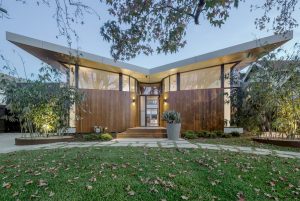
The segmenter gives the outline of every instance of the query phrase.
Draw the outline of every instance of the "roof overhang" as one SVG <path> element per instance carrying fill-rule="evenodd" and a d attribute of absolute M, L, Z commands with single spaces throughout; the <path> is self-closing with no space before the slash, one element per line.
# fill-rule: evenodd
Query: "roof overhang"
<path fill-rule="evenodd" d="M 149 69 L 123 62 L 115 61 L 112 59 L 85 52 L 73 49 L 63 46 L 35 39 L 13 33 L 7 32 L 6 35 L 7 40 L 11 42 L 38 58 L 52 66 L 62 70 L 67 70 L 63 64 L 73 64 L 77 63 L 82 66 L 103 70 L 130 75 L 142 82 L 159 82 L 166 76 L 180 72 L 184 72 L 203 68 L 215 66 L 226 63 L 238 63 L 236 67 L 240 69 L 247 66 L 262 56 L 275 49 L 293 38 L 293 33 L 289 32 L 283 35 L 275 35 L 255 40 L 226 48 L 205 54 L 172 63 Z"/>

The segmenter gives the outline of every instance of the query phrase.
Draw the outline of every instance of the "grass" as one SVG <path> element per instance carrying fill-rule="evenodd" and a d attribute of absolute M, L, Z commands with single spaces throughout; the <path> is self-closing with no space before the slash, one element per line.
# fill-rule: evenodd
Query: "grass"
<path fill-rule="evenodd" d="M 98 148 L 78 148 L 49 150 L 27 151 L 5 154 L 0 154 L 0 177 L 2 184 L 0 191 L 0 200 L 28 200 L 32 199 L 39 200 L 112 200 L 116 201 L 127 200 L 162 200 L 278 200 L 300 200 L 300 160 L 280 158 L 272 156 L 259 156 L 247 154 L 198 149 L 192 150 L 124 147 L 100 147 Z"/>
<path fill-rule="evenodd" d="M 300 152 L 300 148 L 289 147 L 285 147 L 268 144 L 261 143 L 253 141 L 252 138 L 254 136 L 250 136 L 249 135 L 245 136 L 228 138 L 201 138 L 192 140 L 188 140 L 191 141 L 193 143 L 199 142 L 199 143 L 218 144 L 228 145 L 243 146 L 253 147 L 260 148 L 271 149 L 276 150 L 291 151 Z"/>

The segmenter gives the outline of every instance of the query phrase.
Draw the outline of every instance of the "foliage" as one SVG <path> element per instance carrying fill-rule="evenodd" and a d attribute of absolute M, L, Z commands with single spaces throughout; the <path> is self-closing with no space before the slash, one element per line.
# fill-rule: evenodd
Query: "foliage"
<path fill-rule="evenodd" d="M 234 131 L 230 133 L 233 137 L 240 137 L 241 135 L 239 132 L 235 131 Z"/>
<path fill-rule="evenodd" d="M 105 141 L 109 141 L 113 139 L 112 135 L 108 133 L 100 134 L 96 133 L 93 133 L 89 134 L 85 134 L 83 135 L 83 139 L 87 141 L 94 141 L 98 140 Z"/>
<path fill-rule="evenodd" d="M 200 131 L 196 131 L 188 130 L 183 133 L 183 137 L 187 139 L 207 138 L 225 138 L 238 137 L 241 135 L 238 133 L 233 132 L 231 133 L 224 133 L 224 132 L 219 130 L 213 131 L 206 131 L 204 130 Z"/>
<path fill-rule="evenodd" d="M 181 123 L 181 120 L 180 113 L 177 112 L 173 110 L 169 111 L 167 111 L 163 112 L 162 117 L 163 121 L 165 121 L 170 124 L 176 124 Z"/>
<path fill-rule="evenodd" d="M 50 131 L 57 131 L 58 134 L 68 127 L 68 124 L 70 108 L 75 104 L 80 104 L 83 97 L 79 91 L 61 81 L 61 73 L 47 65 L 41 68 L 37 77 L 37 79 L 24 79 L 21 83 L 14 79 L 8 79 L 5 76 L 0 78 L 0 87 L 4 92 L 6 105 L 10 113 L 6 118 L 11 121 L 19 120 L 22 132 L 28 132 L 32 134 L 35 132 L 43 132 L 47 133 Z M 12 69 L 5 69 L 8 70 Z"/>
<path fill-rule="evenodd" d="M 196 139 L 198 137 L 196 133 L 194 131 L 188 130 L 189 131 L 185 131 L 183 134 L 183 137 L 187 139 Z"/>
<path fill-rule="evenodd" d="M 173 53 L 184 47 L 186 43 L 185 35 L 190 25 L 198 25 L 201 23 L 200 19 L 207 21 L 211 25 L 217 27 L 221 27 L 230 16 L 230 11 L 235 8 L 239 8 L 246 0 L 215 0 L 211 1 L 205 0 L 165 0 L 149 1 L 137 0 L 133 1 L 123 0 L 99 0 L 99 6 L 90 6 L 89 3 L 81 1 L 36 0 L 37 5 L 45 5 L 48 7 L 54 7 L 54 17 L 56 21 L 59 33 L 58 36 L 63 36 L 67 38 L 70 47 L 74 36 L 78 42 L 78 35 L 74 27 L 78 24 L 85 25 L 85 14 L 95 15 L 100 22 L 102 18 L 97 10 L 106 7 L 108 12 L 101 11 L 105 16 L 109 15 L 108 20 L 101 22 L 100 33 L 103 39 L 111 43 L 111 54 L 114 59 L 119 60 L 128 60 L 135 57 L 141 53 L 148 55 L 156 51 L 158 53 Z M 271 29 L 276 33 L 284 33 L 298 26 L 298 22 L 294 15 L 295 13 L 299 12 L 299 5 L 298 0 L 265 0 L 252 3 L 250 10 L 258 10 L 262 15 L 255 19 L 255 24 L 258 29 L 262 30 Z M 0 20 L 3 15 L 0 11 Z M 21 2 L 26 2 L 26 0 L 22 0 Z M 10 17 L 6 13 L 5 16 Z"/>
<path fill-rule="evenodd" d="M 112 135 L 108 133 L 105 133 L 100 135 L 100 139 L 104 141 L 109 141 L 113 139 Z"/>
<path fill-rule="evenodd" d="M 248 75 L 248 78 L 242 83 L 241 88 L 233 90 L 231 94 L 231 101 L 232 105 L 235 109 L 233 120 L 238 125 L 250 131 L 253 131 L 257 133 L 269 131 L 270 135 L 274 130 L 284 133 L 288 136 L 293 138 L 295 135 L 299 126 L 300 120 L 300 66 L 299 53 L 300 49 L 297 44 L 295 47 L 295 52 L 291 54 L 287 54 L 281 50 L 276 51 L 269 54 L 251 66 L 251 71 Z"/>

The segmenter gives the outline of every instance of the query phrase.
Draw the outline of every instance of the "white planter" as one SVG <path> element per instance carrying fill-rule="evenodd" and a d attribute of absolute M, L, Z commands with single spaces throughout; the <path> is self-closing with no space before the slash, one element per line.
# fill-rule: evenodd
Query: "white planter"
<path fill-rule="evenodd" d="M 181 127 L 181 123 L 175 124 L 168 124 L 167 122 L 167 132 L 168 140 L 179 140 L 180 133 Z"/>

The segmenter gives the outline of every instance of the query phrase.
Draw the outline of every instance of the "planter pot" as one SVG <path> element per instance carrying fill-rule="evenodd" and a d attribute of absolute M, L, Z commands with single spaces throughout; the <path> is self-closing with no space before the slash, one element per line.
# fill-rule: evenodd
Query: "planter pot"
<path fill-rule="evenodd" d="M 167 132 L 168 140 L 178 140 L 180 135 L 181 125 L 181 123 L 177 123 L 179 124 L 167 124 Z"/>

